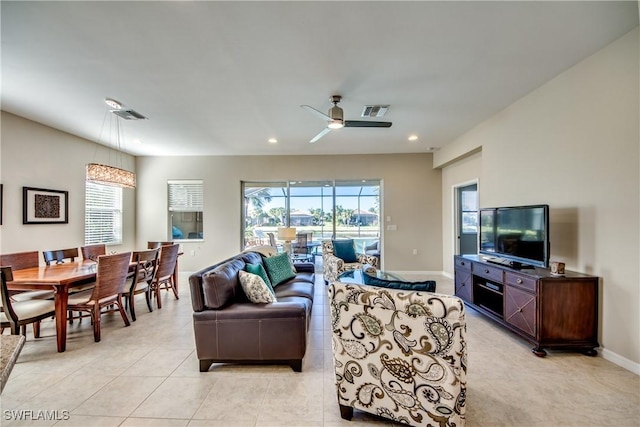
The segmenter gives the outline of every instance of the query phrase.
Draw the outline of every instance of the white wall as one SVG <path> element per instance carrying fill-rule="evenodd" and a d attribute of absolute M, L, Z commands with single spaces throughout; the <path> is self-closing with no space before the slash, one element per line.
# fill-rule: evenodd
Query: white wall
<path fill-rule="evenodd" d="M 1 114 L 0 177 L 4 192 L 3 203 L 3 223 L 0 227 L 0 252 L 7 253 L 35 250 L 40 251 L 84 246 L 85 165 L 91 162 L 108 162 L 108 148 L 3 111 Z M 68 191 L 69 205 L 69 224 L 22 224 L 22 186 L 48 189 Z M 120 251 L 133 249 L 135 240 L 134 228 L 135 224 L 135 201 L 134 190 L 123 190 L 124 215 L 123 245 L 109 246 L 108 250 Z M 123 154 L 123 167 L 133 171 L 134 159 L 130 156 Z"/>
<path fill-rule="evenodd" d="M 443 209 L 451 205 L 449 188 L 458 179 L 465 180 L 472 176 L 479 176 L 481 206 L 492 206 L 548 203 L 551 209 L 551 258 L 566 262 L 569 269 L 601 276 L 600 339 L 604 356 L 636 372 L 640 372 L 640 252 L 639 201 L 640 197 L 639 66 L 638 28 L 555 78 L 445 147 L 434 156 L 434 167 L 443 167 Z M 481 146 L 481 158 L 461 175 L 454 169 L 461 169 L 459 158 Z M 451 215 L 443 214 L 443 241 L 449 239 Z M 446 272 L 452 272 L 452 250 L 444 253 Z"/>
<path fill-rule="evenodd" d="M 441 231 L 441 172 L 430 167 L 432 161 L 431 154 L 392 155 L 362 155 L 347 156 L 309 156 L 137 157 L 138 182 L 137 203 L 137 245 L 143 245 L 148 240 L 164 240 L 167 236 L 167 179 L 203 179 L 205 192 L 204 242 L 182 244 L 184 255 L 180 260 L 180 268 L 189 271 L 199 269 L 237 253 L 241 247 L 241 181 L 270 181 L 348 179 L 382 179 L 382 218 L 391 217 L 398 231 L 383 231 L 383 267 L 395 271 L 442 271 Z M 417 255 L 412 254 L 413 249 L 419 250 Z"/>

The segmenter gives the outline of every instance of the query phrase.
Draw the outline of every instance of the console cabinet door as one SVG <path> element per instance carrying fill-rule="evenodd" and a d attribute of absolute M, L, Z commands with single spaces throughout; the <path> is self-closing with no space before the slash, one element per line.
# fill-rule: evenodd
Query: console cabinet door
<path fill-rule="evenodd" d="M 467 302 L 472 302 L 472 281 L 471 270 L 457 269 L 455 271 L 455 295 Z"/>
<path fill-rule="evenodd" d="M 537 306 L 536 295 L 511 286 L 505 286 L 504 295 L 504 320 L 521 331 L 534 338 L 536 337 L 537 329 L 536 315 L 537 311 Z"/>

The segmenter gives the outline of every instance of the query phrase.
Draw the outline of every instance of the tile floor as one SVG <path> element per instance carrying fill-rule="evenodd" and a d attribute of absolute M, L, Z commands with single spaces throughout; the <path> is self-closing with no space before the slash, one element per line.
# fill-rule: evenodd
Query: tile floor
<path fill-rule="evenodd" d="M 4 426 L 27 425 L 51 426 L 332 426 L 391 425 L 384 420 L 356 411 L 352 423 L 340 419 L 334 391 L 327 301 L 322 277 L 318 275 L 308 351 L 304 361 L 302 373 L 295 373 L 287 366 L 214 365 L 208 373 L 200 373 L 195 355 L 191 321 L 191 309 L 186 274 L 181 277 L 181 299 L 176 301 L 167 294 L 161 310 L 148 313 L 140 295 L 138 321 L 125 329 L 118 315 L 103 316 L 102 342 L 94 344 L 90 324 L 86 319 L 70 327 L 66 353 L 55 352 L 55 330 L 51 321 L 44 321 L 41 340 L 30 336 L 2 394 L 0 424 Z M 467 426 L 640 426 L 640 380 L 638 376 L 599 357 L 593 358 L 573 353 L 553 352 L 544 359 L 530 354 L 530 345 L 468 309 L 468 379 Z M 18 421 L 13 418 L 19 409 L 36 418 L 43 409 L 63 420 Z M 451 279 L 437 275 L 438 292 L 452 293 L 453 285 Z"/>

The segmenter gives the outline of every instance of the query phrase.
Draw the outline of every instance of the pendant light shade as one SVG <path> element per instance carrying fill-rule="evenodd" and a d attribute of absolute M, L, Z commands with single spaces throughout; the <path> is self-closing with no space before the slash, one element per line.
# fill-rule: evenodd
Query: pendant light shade
<path fill-rule="evenodd" d="M 133 189 L 136 187 L 136 173 L 114 166 L 96 163 L 90 163 L 86 165 L 86 181 L 101 184 Z M 103 129 L 109 112 L 114 114 L 115 118 L 114 126 L 110 126 L 111 133 L 115 135 L 115 147 L 116 159 L 122 164 L 121 139 L 123 139 L 120 121 L 121 115 L 117 114 L 122 110 L 122 104 L 112 98 L 108 98 L 104 100 L 110 109 L 105 111 L 105 117 L 103 123 Z"/>
<path fill-rule="evenodd" d="M 134 173 L 126 170 L 111 166 L 94 163 L 89 163 L 86 167 L 86 181 L 132 189 L 136 187 L 136 177 Z"/>

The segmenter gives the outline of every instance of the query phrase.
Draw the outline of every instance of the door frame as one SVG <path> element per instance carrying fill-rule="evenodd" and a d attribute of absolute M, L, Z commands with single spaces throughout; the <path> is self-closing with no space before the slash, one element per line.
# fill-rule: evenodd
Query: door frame
<path fill-rule="evenodd" d="M 478 202 L 478 207 L 480 207 L 480 187 L 479 180 L 480 179 L 476 178 L 471 180 L 462 182 L 452 185 L 452 205 L 453 219 L 452 217 L 453 225 L 452 229 L 454 234 L 450 237 L 453 239 L 453 243 L 452 247 L 455 255 L 456 254 L 460 253 L 460 242 L 457 236 L 460 234 L 461 230 L 460 230 L 458 218 L 460 214 L 459 210 L 460 208 L 458 200 L 458 189 L 464 187 L 475 184 L 477 188 Z"/>

